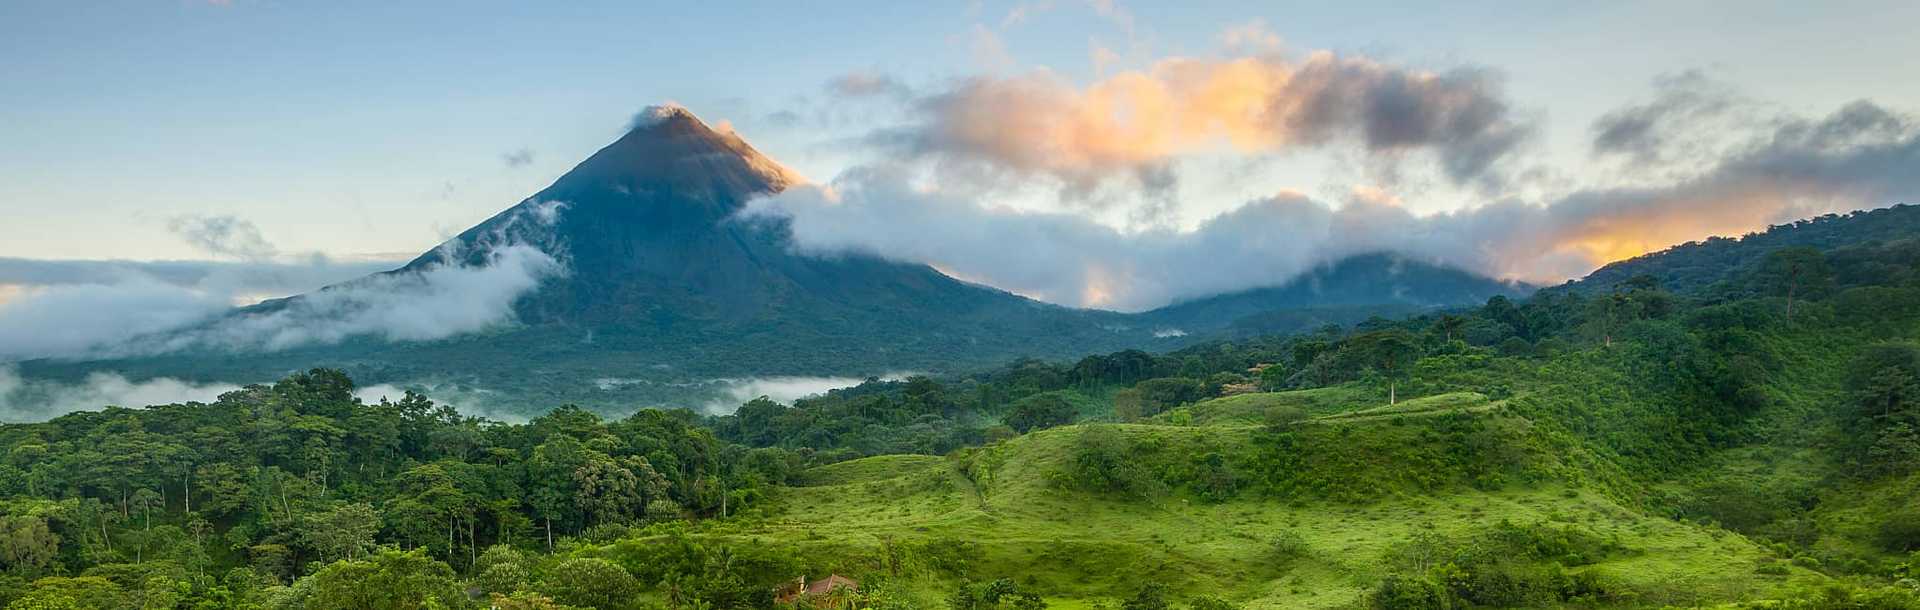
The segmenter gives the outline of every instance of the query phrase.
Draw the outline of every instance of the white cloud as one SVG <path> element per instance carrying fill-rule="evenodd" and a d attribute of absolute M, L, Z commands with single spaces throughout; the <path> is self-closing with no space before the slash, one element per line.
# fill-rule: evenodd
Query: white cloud
<path fill-rule="evenodd" d="M 847 377 L 776 376 L 755 378 L 712 380 L 719 385 L 722 397 L 711 402 L 704 407 L 707 412 L 719 414 L 730 413 L 738 409 L 740 405 L 762 396 L 783 404 L 792 404 L 795 400 L 824 394 L 831 390 L 857 386 L 864 382 L 865 378 Z M 898 381 L 912 374 L 900 372 L 881 375 L 879 379 L 887 381 Z"/>
<path fill-rule="evenodd" d="M 522 295 L 535 290 L 544 279 L 565 274 L 565 267 L 551 256 L 530 246 L 512 245 L 495 248 L 483 266 L 438 265 L 415 272 L 397 272 L 375 275 L 261 307 L 265 310 L 235 314 L 206 325 L 130 346 L 131 351 L 171 351 L 193 347 L 253 350 L 276 350 L 316 343 L 336 343 L 353 336 L 370 336 L 391 341 L 416 341 L 438 339 L 509 323 L 514 319 L 512 305 Z"/>
<path fill-rule="evenodd" d="M 29 286 L 7 292 L 10 300 L 0 301 L 0 360 L 44 357 L 83 358 L 157 354 L 192 348 L 239 350 L 276 350 L 316 343 L 335 343 L 359 335 L 394 341 L 434 340 L 514 322 L 513 302 L 549 278 L 566 274 L 566 268 L 554 255 L 525 243 L 549 232 L 567 205 L 560 201 L 529 201 L 480 244 L 468 244 L 478 259 L 443 256 L 439 262 L 403 271 L 367 274 L 396 266 L 397 261 L 339 264 L 316 254 L 294 262 L 251 261 L 240 263 L 209 262 L 42 261 L 0 258 L 0 285 Z M 232 223 L 213 223 L 227 229 L 191 231 L 213 245 L 231 244 Z M 299 297 L 263 303 L 243 312 L 228 309 L 234 305 L 302 292 Z M 462 249 L 457 239 L 441 247 L 449 252 Z"/>
<path fill-rule="evenodd" d="M 43 421 L 69 412 L 100 409 L 107 406 L 139 407 L 195 401 L 210 402 L 223 393 L 239 389 L 236 385 L 217 383 L 196 383 L 167 378 L 158 378 L 135 382 L 115 373 L 103 372 L 91 373 L 82 383 L 72 384 L 26 379 L 12 366 L 0 365 L 0 422 L 26 422 Z"/>
<path fill-rule="evenodd" d="M 1776 223 L 1824 213 L 1884 206 L 1920 196 L 1920 121 L 1870 103 L 1860 101 L 1822 118 L 1790 117 L 1706 163 L 1698 174 L 1632 188 L 1590 188 L 1536 202 L 1507 199 L 1449 213 L 1418 215 L 1382 189 L 1360 189 L 1337 205 L 1290 193 L 1254 200 L 1185 231 L 1162 229 L 1126 232 L 1076 214 L 1022 211 L 983 203 L 963 185 L 955 189 L 898 164 L 870 165 L 849 170 L 825 186 L 801 186 L 751 203 L 742 216 L 790 222 L 796 250 L 824 257 L 852 251 L 929 264 L 979 282 L 1060 304 L 1136 310 L 1247 287 L 1279 284 L 1316 265 L 1367 252 L 1389 251 L 1497 277 L 1553 282 L 1583 274 L 1600 265 L 1711 235 L 1737 235 Z"/>
<path fill-rule="evenodd" d="M 84 355 L 96 346 L 205 321 L 234 306 L 314 289 L 397 265 L 392 261 L 341 263 L 322 258 L 287 263 L 265 262 L 163 261 L 65 261 L 0 258 L 0 360 Z"/>
<path fill-rule="evenodd" d="M 409 382 L 401 383 L 378 384 L 356 388 L 353 396 L 368 404 L 377 404 L 383 399 L 397 402 L 403 398 L 408 389 L 425 395 L 436 403 L 449 405 L 463 415 L 485 418 L 494 421 L 509 423 L 524 423 L 529 420 L 526 414 L 528 405 L 523 402 L 504 398 L 493 390 L 452 383 L 430 382 Z"/>

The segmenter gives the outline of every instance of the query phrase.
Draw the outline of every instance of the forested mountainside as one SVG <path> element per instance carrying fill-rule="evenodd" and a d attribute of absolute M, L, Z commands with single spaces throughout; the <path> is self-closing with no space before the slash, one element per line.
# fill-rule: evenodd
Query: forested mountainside
<path fill-rule="evenodd" d="M 1533 291 L 1533 286 L 1499 280 L 1390 253 L 1373 253 L 1342 259 L 1311 269 L 1282 285 L 1256 288 L 1177 303 L 1141 314 L 1161 329 L 1177 329 L 1200 336 L 1224 334 L 1235 337 L 1301 332 L 1331 323 L 1345 325 L 1383 314 L 1395 317 L 1440 308 L 1476 304 L 1493 296 L 1522 297 Z"/>
<path fill-rule="evenodd" d="M 0 608 L 36 608 L 954 608 L 1603 607 L 1904 608 L 1920 606 L 1920 240 L 1911 234 L 1818 242 L 1730 241 L 1745 265 L 1710 282 L 1663 282 L 1691 264 L 1686 255 L 1637 258 L 1638 274 L 1589 289 L 1557 290 L 1445 312 L 1199 345 L 1161 355 L 1129 350 L 1062 363 L 1027 360 L 975 375 L 874 382 L 789 405 L 755 400 L 726 417 L 649 409 L 616 421 L 567 407 L 519 425 L 466 417 L 418 395 L 372 405 L 353 399 L 348 376 L 322 369 L 230 393 L 211 403 L 74 413 L 45 423 L 1 425 Z M 858 586 L 776 602 L 783 584 L 832 574 Z"/>
<path fill-rule="evenodd" d="M 722 396 L 728 380 L 790 376 L 843 377 L 906 371 L 956 375 L 1023 357 L 1060 359 L 1126 348 L 1164 351 L 1223 333 L 1294 332 L 1323 323 L 1353 324 L 1372 314 L 1474 304 L 1496 294 L 1517 295 L 1527 288 L 1383 254 L 1332 262 L 1290 283 L 1133 314 L 1058 306 L 949 277 L 931 267 L 852 251 L 823 257 L 794 251 L 790 228 L 782 219 L 741 219 L 748 201 L 781 191 L 798 179 L 731 131 L 715 130 L 683 108 L 662 108 L 542 190 L 424 253 L 400 269 L 245 308 L 192 327 L 104 347 L 101 358 L 41 359 L 18 365 L 26 377 L 75 382 L 103 370 L 138 380 L 163 377 L 206 383 L 266 382 L 317 366 L 341 370 L 363 384 L 460 389 L 465 396 L 485 396 L 498 410 L 529 417 L 562 402 L 617 416 L 645 407 L 698 405 Z M 526 292 L 500 305 L 511 320 L 441 337 L 380 336 L 337 320 L 365 318 L 369 309 L 421 295 L 389 292 L 395 287 L 432 286 L 434 274 L 516 266 L 526 265 Z"/>
<path fill-rule="evenodd" d="M 1705 289 L 1719 282 L 1737 279 L 1777 248 L 1800 246 L 1828 250 L 1845 246 L 1907 240 L 1920 233 L 1920 206 L 1902 204 L 1844 214 L 1831 214 L 1770 227 L 1766 230 L 1739 237 L 1714 237 L 1681 245 L 1659 252 L 1609 264 L 1595 271 L 1581 281 L 1568 283 L 1570 287 L 1586 290 L 1606 290 L 1636 276 L 1649 275 L 1671 291 L 1693 291 Z M 1860 267 L 1853 270 L 1861 274 L 1900 273 L 1899 268 Z"/>

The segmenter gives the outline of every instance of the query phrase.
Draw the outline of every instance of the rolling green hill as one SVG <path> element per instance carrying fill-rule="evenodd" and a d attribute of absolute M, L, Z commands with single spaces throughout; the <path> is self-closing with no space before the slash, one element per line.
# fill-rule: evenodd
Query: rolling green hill
<path fill-rule="evenodd" d="M 1648 272 L 1603 288 L 1545 291 L 1523 300 L 1492 298 L 1483 306 L 1306 333 L 1207 342 L 1160 354 L 1123 350 L 1070 363 L 1023 360 L 973 375 L 872 382 L 789 405 L 758 399 L 723 417 L 650 409 L 616 421 L 564 407 L 520 425 L 469 418 L 418 395 L 367 405 L 343 373 L 318 369 L 200 403 L 74 413 L 45 423 L 0 425 L 0 601 L 6 609 L 79 608 L 767 608 L 795 578 L 852 577 L 861 590 L 803 598 L 791 608 L 1121 608 L 1919 608 L 1920 603 L 1920 258 L 1911 239 L 1873 239 L 1816 248 L 1772 248 L 1703 287 L 1665 290 L 1657 257 L 1640 263 Z"/>

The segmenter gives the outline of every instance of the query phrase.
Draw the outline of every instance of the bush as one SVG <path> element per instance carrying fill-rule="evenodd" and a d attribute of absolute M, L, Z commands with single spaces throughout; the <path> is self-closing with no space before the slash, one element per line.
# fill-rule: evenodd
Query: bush
<path fill-rule="evenodd" d="M 1189 604 L 1190 610 L 1235 610 L 1236 606 L 1220 598 L 1208 596 L 1201 596 L 1192 600 Z"/>
<path fill-rule="evenodd" d="M 1166 598 L 1165 585 L 1157 582 L 1148 582 L 1139 589 L 1134 595 L 1122 602 L 1120 610 L 1170 610 L 1170 605 Z"/>
<path fill-rule="evenodd" d="M 466 600 L 449 565 L 430 558 L 423 549 L 406 552 L 383 551 L 363 560 L 342 561 L 329 564 L 302 581 L 309 591 L 304 606 L 310 608 L 349 608 L 375 610 L 423 608 L 436 604 L 447 607 L 459 607 Z"/>
<path fill-rule="evenodd" d="M 1148 496 L 1159 492 L 1159 483 L 1134 458 L 1135 452 L 1130 442 L 1110 427 L 1095 426 L 1086 429 L 1075 444 L 1063 475 L 1067 486 L 1085 491 L 1136 496 Z"/>
<path fill-rule="evenodd" d="M 1292 531 L 1282 531 L 1273 538 L 1268 547 L 1266 559 L 1276 567 L 1284 567 L 1291 562 L 1306 557 L 1310 549 L 1303 538 L 1298 534 Z"/>
<path fill-rule="evenodd" d="M 1438 583 L 1425 577 L 1412 577 L 1397 575 L 1389 575 L 1378 584 L 1368 597 L 1369 604 L 1373 607 L 1382 610 L 1447 610 L 1452 606 L 1450 593 Z"/>
<path fill-rule="evenodd" d="M 541 592 L 549 595 L 557 602 L 568 605 L 596 608 L 602 610 L 624 610 L 636 607 L 635 599 L 640 590 L 640 584 L 632 575 L 618 565 L 606 560 L 593 558 L 576 558 L 563 561 L 549 569 L 539 588 Z"/>
<path fill-rule="evenodd" d="M 1276 431 L 1285 429 L 1309 418 L 1306 411 L 1297 405 L 1278 405 L 1267 408 L 1263 414 L 1264 423 L 1269 428 Z"/>
<path fill-rule="evenodd" d="M 1075 407 L 1065 399 L 1052 392 L 1028 397 L 1014 404 L 1004 422 L 1008 426 L 1022 433 L 1066 424 L 1072 421 L 1076 412 Z"/>
<path fill-rule="evenodd" d="M 1876 534 L 1876 541 L 1881 548 L 1891 552 L 1902 553 L 1920 550 L 1920 510 L 1907 510 L 1890 515 L 1880 526 Z"/>

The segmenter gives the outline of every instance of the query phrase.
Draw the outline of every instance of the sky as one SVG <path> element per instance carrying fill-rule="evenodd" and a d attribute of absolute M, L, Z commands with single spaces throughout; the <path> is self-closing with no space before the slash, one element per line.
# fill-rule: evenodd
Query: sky
<path fill-rule="evenodd" d="M 1712 234 L 1737 234 L 1798 217 L 1920 199 L 1914 171 L 1920 80 L 1911 77 L 1920 5 L 1910 2 L 1772 2 L 1452 3 L 1443 9 L 1411 9 L 1398 2 L 1130 2 L 1126 0 L 805 3 L 114 1 L 0 0 L 0 226 L 0 343 L 22 344 L 75 310 L 107 334 L 188 321 L 223 306 L 304 291 L 402 262 L 532 194 L 615 137 L 643 107 L 672 102 L 740 135 L 811 182 L 753 206 L 753 212 L 792 217 L 799 249 L 872 251 L 1056 303 L 1133 310 L 1288 277 L 1311 265 L 1366 249 L 1394 249 L 1504 278 L 1557 283 L 1606 262 Z M 1204 266 L 1253 272 L 1195 273 Z M 1010 250 L 1006 235 L 1030 236 Z"/>

